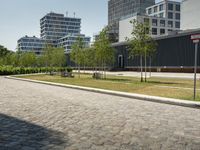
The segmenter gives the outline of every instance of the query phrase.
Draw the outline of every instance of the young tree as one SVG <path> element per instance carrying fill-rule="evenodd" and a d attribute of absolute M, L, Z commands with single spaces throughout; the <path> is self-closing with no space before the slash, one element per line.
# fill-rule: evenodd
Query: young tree
<path fill-rule="evenodd" d="M 83 43 L 83 38 L 79 37 L 75 40 L 77 41 L 72 45 L 72 49 L 70 55 L 70 59 L 74 62 L 75 62 L 76 65 L 78 65 L 78 69 L 79 79 L 80 77 L 80 67 L 83 62 L 84 57 L 83 53 L 83 49 L 85 46 L 84 41 Z"/>
<path fill-rule="evenodd" d="M 107 33 L 108 29 L 106 26 L 100 33 L 97 39 L 94 43 L 95 54 L 95 58 L 97 62 L 98 65 L 102 67 L 102 71 L 104 72 L 104 77 L 106 77 L 106 69 L 105 67 L 114 63 L 114 50 L 111 45 L 111 41 L 110 43 L 108 35 Z"/>
<path fill-rule="evenodd" d="M 132 36 L 132 38 L 128 39 L 127 40 L 129 44 L 129 55 L 132 57 L 139 56 L 140 58 L 141 76 L 141 82 L 143 82 L 143 56 L 145 60 L 145 82 L 146 80 L 146 60 L 147 56 L 148 56 L 154 52 L 156 48 L 153 48 L 153 46 L 155 42 L 151 36 L 149 34 L 149 24 L 138 22 L 137 20 L 133 20 L 130 22 L 133 26 L 133 30 L 131 34 Z"/>

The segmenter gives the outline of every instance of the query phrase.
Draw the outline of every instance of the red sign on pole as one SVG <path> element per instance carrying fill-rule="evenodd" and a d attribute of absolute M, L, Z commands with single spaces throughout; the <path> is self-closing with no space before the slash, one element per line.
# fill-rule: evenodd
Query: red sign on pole
<path fill-rule="evenodd" d="M 194 34 L 196 35 L 191 35 L 191 40 L 196 40 L 200 39 L 200 34 Z"/>

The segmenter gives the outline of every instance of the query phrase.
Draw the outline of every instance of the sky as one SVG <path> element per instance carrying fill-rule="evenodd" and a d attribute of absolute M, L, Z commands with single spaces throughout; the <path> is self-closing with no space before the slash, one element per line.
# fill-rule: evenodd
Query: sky
<path fill-rule="evenodd" d="M 92 37 L 94 34 L 99 32 L 107 23 L 108 14 L 107 9 L 107 0 L 0 0 L 0 44 L 6 47 L 11 50 L 15 50 L 17 45 L 17 40 L 22 37 L 26 35 L 31 36 L 35 36 L 40 37 L 40 20 L 43 16 L 52 11 L 56 13 L 66 14 L 67 11 L 69 16 L 73 17 L 73 13 L 76 12 L 76 17 L 80 17 L 82 20 L 81 29 L 81 33 L 85 34 Z M 159 0 L 155 0 L 158 2 Z"/>

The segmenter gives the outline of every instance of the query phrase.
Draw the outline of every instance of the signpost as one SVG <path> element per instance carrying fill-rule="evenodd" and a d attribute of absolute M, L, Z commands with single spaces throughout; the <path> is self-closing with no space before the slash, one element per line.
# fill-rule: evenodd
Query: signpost
<path fill-rule="evenodd" d="M 195 45 L 195 56 L 194 71 L 194 101 L 196 98 L 196 81 L 197 67 L 197 59 L 198 49 L 198 45 L 200 38 L 200 34 L 195 34 L 197 35 L 191 35 L 191 40 L 193 40 L 193 42 Z"/>

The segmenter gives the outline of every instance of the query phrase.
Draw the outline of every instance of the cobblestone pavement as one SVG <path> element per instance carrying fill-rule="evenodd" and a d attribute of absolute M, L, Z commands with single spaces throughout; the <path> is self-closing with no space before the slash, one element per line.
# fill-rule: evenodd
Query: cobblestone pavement
<path fill-rule="evenodd" d="M 0 77 L 0 150 L 39 150 L 50 149 L 61 150 L 65 149 L 70 150 L 141 150 L 169 150 L 200 150 L 200 109 L 195 109 L 175 106 L 125 98 L 71 89 L 33 83 L 8 79 Z"/>

